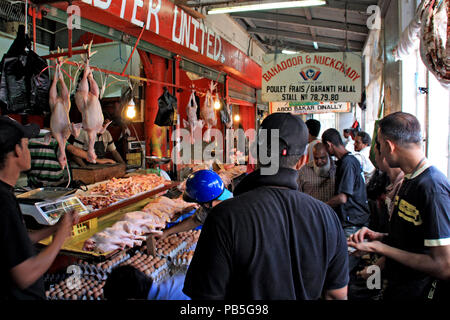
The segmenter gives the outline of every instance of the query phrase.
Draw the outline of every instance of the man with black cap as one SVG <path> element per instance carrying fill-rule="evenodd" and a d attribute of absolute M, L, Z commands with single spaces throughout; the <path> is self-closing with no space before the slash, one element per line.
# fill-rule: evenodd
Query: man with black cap
<path fill-rule="evenodd" d="M 0 251 L 2 255 L 0 275 L 1 279 L 0 299 L 4 300 L 15 299 L 45 299 L 45 294 L 42 276 L 52 264 L 64 241 L 71 233 L 73 224 L 77 223 L 78 216 L 74 211 L 64 215 L 56 225 L 30 233 L 28 233 L 16 198 L 13 189 L 21 172 L 30 169 L 30 153 L 28 147 L 28 139 L 37 136 L 40 128 L 34 124 L 25 126 L 6 116 L 0 116 L 0 201 L 2 208 L 0 215 Z M 48 247 L 37 254 L 33 244 L 50 236 L 54 235 L 52 243 Z"/>
<path fill-rule="evenodd" d="M 297 190 L 297 172 L 306 160 L 305 152 L 308 132 L 305 124 L 298 116 L 282 113 L 275 113 L 270 115 L 263 121 L 258 142 L 260 159 L 265 147 L 277 157 L 271 157 L 271 163 L 260 162 L 260 168 L 244 178 L 234 191 L 234 198 L 223 201 L 212 209 L 205 221 L 193 259 L 188 270 L 183 291 L 193 299 L 242 299 L 246 300 L 279 299 L 283 300 L 304 299 L 318 299 L 323 295 L 328 299 L 347 299 L 348 259 L 346 240 L 337 215 L 329 206 Z M 274 165 L 278 166 L 275 174 L 265 176 L 264 169 Z"/>

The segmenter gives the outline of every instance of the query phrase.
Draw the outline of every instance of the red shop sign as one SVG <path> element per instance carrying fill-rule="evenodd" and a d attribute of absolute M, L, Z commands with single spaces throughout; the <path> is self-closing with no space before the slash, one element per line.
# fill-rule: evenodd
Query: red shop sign
<path fill-rule="evenodd" d="M 143 28 L 150 32 L 144 32 L 142 39 L 176 53 L 187 57 L 208 66 L 231 73 L 257 88 L 261 88 L 261 67 L 237 48 L 227 41 L 221 38 L 212 28 L 208 28 L 202 21 L 194 18 L 168 0 L 84 0 L 73 3 L 80 7 L 81 17 L 121 30 L 131 29 L 125 25 Z M 68 5 L 56 2 L 53 6 L 65 9 Z M 98 9 L 110 16 L 114 16 L 114 20 L 106 18 L 104 14 L 98 14 Z M 152 32 L 156 37 L 149 36 Z M 157 41 L 162 39 L 166 41 Z"/>

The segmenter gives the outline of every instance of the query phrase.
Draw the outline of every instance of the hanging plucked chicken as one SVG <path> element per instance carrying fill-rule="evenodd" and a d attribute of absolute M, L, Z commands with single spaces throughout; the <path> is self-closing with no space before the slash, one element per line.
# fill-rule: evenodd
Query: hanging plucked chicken
<path fill-rule="evenodd" d="M 197 129 L 201 129 L 204 125 L 203 120 L 198 119 L 197 116 L 197 112 L 198 106 L 195 97 L 194 91 L 192 91 L 186 110 L 187 110 L 187 116 L 188 120 L 183 119 L 183 121 L 184 127 L 188 128 L 190 130 L 191 142 L 192 145 L 195 142 L 194 135 Z"/>
<path fill-rule="evenodd" d="M 69 91 L 65 83 L 61 69 L 62 62 L 61 60 L 56 63 L 56 69 L 51 87 L 49 93 L 49 103 L 51 111 L 50 126 L 51 133 L 58 143 L 59 151 L 58 161 L 63 169 L 64 169 L 67 163 L 65 149 L 67 140 L 72 132 L 75 138 L 79 135 L 81 124 L 74 124 L 70 122 L 69 116 L 70 106 L 71 108 Z M 60 93 L 58 96 L 57 83 L 60 82 Z"/>
<path fill-rule="evenodd" d="M 82 127 L 87 132 L 88 138 L 88 143 L 87 162 L 96 163 L 96 157 L 94 146 L 97 134 L 101 134 L 104 133 L 107 127 L 111 122 L 104 124 L 103 125 L 104 119 L 101 106 L 99 99 L 100 93 L 99 87 L 93 77 L 92 71 L 89 66 L 89 60 L 95 52 L 91 53 L 92 40 L 87 48 L 88 50 L 86 58 L 82 55 L 85 61 L 85 68 L 83 73 L 75 95 L 75 101 L 78 109 L 82 115 Z"/>
<path fill-rule="evenodd" d="M 201 116 L 205 123 L 207 129 L 204 135 L 204 141 L 206 142 L 210 142 L 211 138 L 211 128 L 216 125 L 217 121 L 215 112 L 214 107 L 214 100 L 212 94 L 217 85 L 212 82 L 210 83 L 210 87 L 208 90 L 206 94 L 205 101 L 202 109 L 201 110 Z"/>

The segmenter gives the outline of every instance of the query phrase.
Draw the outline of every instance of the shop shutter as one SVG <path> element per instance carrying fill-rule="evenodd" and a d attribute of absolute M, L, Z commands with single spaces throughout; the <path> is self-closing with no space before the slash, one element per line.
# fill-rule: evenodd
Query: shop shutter
<path fill-rule="evenodd" d="M 223 84 L 225 79 L 225 73 L 221 73 L 215 70 L 208 68 L 196 63 L 186 59 L 182 59 L 180 62 L 180 68 L 185 71 L 194 73 L 200 76 Z"/>
<path fill-rule="evenodd" d="M 237 80 L 230 77 L 229 79 L 228 77 L 228 93 L 229 97 L 233 100 L 239 100 L 247 102 L 251 104 L 255 104 L 256 102 L 256 89 L 253 88 Z"/>

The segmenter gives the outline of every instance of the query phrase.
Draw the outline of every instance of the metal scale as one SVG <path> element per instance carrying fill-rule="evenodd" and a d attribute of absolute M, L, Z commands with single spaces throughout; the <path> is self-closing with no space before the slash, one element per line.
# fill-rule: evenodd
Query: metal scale
<path fill-rule="evenodd" d="M 54 187 L 47 187 L 45 188 L 38 188 L 16 196 L 19 202 L 19 205 L 23 214 L 33 217 L 36 221 L 38 223 L 42 225 L 53 225 L 58 222 L 59 218 L 65 213 L 73 210 L 77 211 L 80 217 L 90 213 L 89 209 L 75 196 L 71 195 L 77 190 L 73 189 L 69 189 Z"/>

